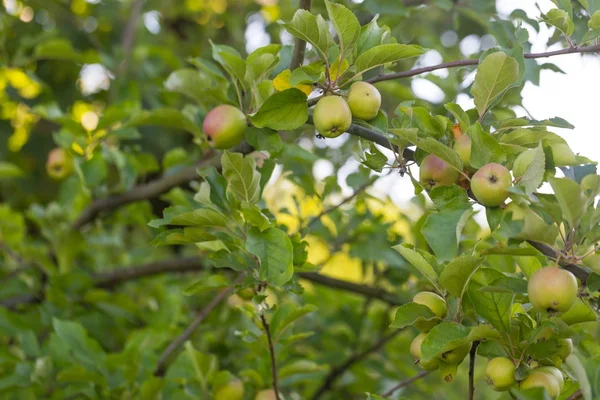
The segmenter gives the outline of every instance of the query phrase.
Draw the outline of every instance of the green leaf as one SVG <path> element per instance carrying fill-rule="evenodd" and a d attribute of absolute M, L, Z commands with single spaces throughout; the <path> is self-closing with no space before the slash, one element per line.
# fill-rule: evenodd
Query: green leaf
<path fill-rule="evenodd" d="M 489 285 L 481 287 L 479 290 L 483 292 L 504 293 L 521 293 L 519 294 L 527 293 L 527 281 L 523 279 L 507 276 L 503 276 L 496 279 Z"/>
<path fill-rule="evenodd" d="M 503 163 L 506 159 L 506 153 L 502 146 L 498 142 L 495 137 L 484 131 L 478 122 L 470 127 L 467 133 L 471 139 L 471 156 L 469 162 L 473 168 L 478 169 L 489 163 Z"/>
<path fill-rule="evenodd" d="M 571 36 L 574 31 L 574 24 L 566 11 L 559 9 L 552 9 L 544 16 L 543 21 L 555 27 L 561 31 L 567 36 Z"/>
<path fill-rule="evenodd" d="M 525 172 L 521 177 L 517 186 L 523 187 L 526 193 L 531 194 L 542 184 L 544 178 L 545 168 L 545 155 L 541 144 L 535 149 L 527 150 L 534 152 L 533 158 L 530 162 Z"/>
<path fill-rule="evenodd" d="M 84 328 L 78 322 L 64 321 L 54 318 L 52 324 L 55 332 L 64 342 L 68 347 L 73 357 L 88 368 L 98 372 L 102 372 L 102 368 L 104 364 L 106 356 L 99 344 L 96 341 L 89 338 Z"/>
<path fill-rule="evenodd" d="M 470 118 L 466 112 L 462 110 L 462 109 L 458 104 L 454 103 L 448 103 L 443 106 L 449 111 L 449 112 L 453 114 L 460 126 L 461 131 L 464 133 L 468 130 L 471 124 Z"/>
<path fill-rule="evenodd" d="M 125 127 L 135 127 L 149 125 L 153 125 L 184 130 L 198 136 L 202 134 L 201 129 L 188 118 L 179 110 L 171 108 L 159 108 L 148 111 L 149 110 L 142 110 L 134 113 L 133 115 L 126 124 Z"/>
<path fill-rule="evenodd" d="M 308 119 L 308 112 L 307 97 L 305 93 L 298 89 L 294 88 L 290 88 L 280 92 L 275 93 L 265 100 L 258 111 L 249 118 L 256 127 L 261 128 L 267 127 L 276 130 L 291 130 L 301 127 Z"/>
<path fill-rule="evenodd" d="M 600 11 L 597 11 L 593 13 L 589 21 L 588 22 L 588 27 L 591 29 L 600 29 Z"/>
<path fill-rule="evenodd" d="M 558 117 L 555 117 L 544 120 L 537 120 L 531 119 L 524 117 L 518 118 L 511 118 L 501 121 L 498 130 L 500 130 L 508 128 L 512 128 L 530 126 L 555 127 L 569 129 L 574 129 L 574 126 L 562 118 Z"/>
<path fill-rule="evenodd" d="M 260 174 L 256 169 L 256 163 L 253 157 L 248 156 L 244 157 L 239 153 L 232 153 L 226 150 L 221 157 L 221 162 L 223 170 L 223 175 L 226 179 L 228 183 L 227 187 L 239 200 L 251 203 L 257 203 L 260 199 Z"/>
<path fill-rule="evenodd" d="M 300 318 L 308 314 L 317 310 L 317 307 L 311 304 L 308 304 L 301 306 L 294 304 L 288 303 L 286 304 L 281 304 L 276 310 L 270 323 L 272 334 L 276 339 L 282 336 L 286 329 L 290 327 L 292 323 L 296 322 Z"/>
<path fill-rule="evenodd" d="M 425 278 L 429 280 L 432 284 L 438 291 L 442 292 L 440 285 L 439 287 L 438 275 L 433 267 L 427 262 L 423 256 L 416 251 L 409 247 L 407 247 L 411 245 L 398 245 L 391 247 L 398 252 L 415 268 L 422 273 Z"/>
<path fill-rule="evenodd" d="M 53 38 L 41 42 L 35 47 L 34 56 L 38 59 L 60 60 L 71 61 L 77 63 L 88 63 L 88 64 L 101 62 L 99 55 L 95 51 L 91 51 L 84 54 L 74 49 L 69 40 L 57 38 Z"/>
<path fill-rule="evenodd" d="M 340 59 L 344 59 L 346 55 L 351 54 L 352 51 L 361 33 L 361 27 L 356 15 L 343 5 L 331 3 L 330 1 L 326 0 L 325 3 L 330 20 L 338 35 L 340 46 Z"/>
<path fill-rule="evenodd" d="M 228 72 L 230 76 L 238 81 L 243 85 L 245 83 L 246 63 L 235 49 L 229 46 L 223 45 L 217 45 L 211 42 L 212 50 L 212 55 L 215 60 L 222 65 L 223 68 Z"/>
<path fill-rule="evenodd" d="M 484 259 L 468 255 L 464 255 L 453 260 L 445 267 L 440 275 L 440 282 L 447 290 L 451 295 L 460 299 L 463 295 L 468 286 L 470 279 L 477 270 L 483 261 Z"/>
<path fill-rule="evenodd" d="M 260 263 L 259 278 L 271 284 L 277 286 L 283 285 L 290 280 L 294 272 L 293 263 L 293 246 L 287 234 L 276 228 L 269 228 L 263 232 L 253 229 L 249 232 L 245 247 L 247 251 L 259 258 Z"/>
<path fill-rule="evenodd" d="M 268 77 L 273 68 L 278 64 L 279 58 L 275 55 L 268 53 L 266 53 L 252 58 L 248 57 L 247 62 L 245 74 L 245 79 L 248 84 L 251 84 L 255 82 L 260 81 L 266 77 Z"/>
<path fill-rule="evenodd" d="M 427 322 L 434 321 L 439 319 L 430 308 L 424 305 L 411 302 L 399 307 L 396 312 L 394 320 L 390 326 L 393 328 L 403 328 L 410 325 L 413 325 L 418 322 Z"/>
<path fill-rule="evenodd" d="M 571 227 L 575 227 L 585 210 L 586 202 L 580 187 L 577 182 L 566 178 L 550 178 L 548 181 L 552 187 L 561 210 L 563 217 L 569 223 Z"/>
<path fill-rule="evenodd" d="M 488 325 L 479 325 L 475 327 L 469 327 L 453 322 L 444 322 L 433 327 L 424 340 L 421 347 L 423 360 L 428 361 L 446 352 L 471 342 L 483 339 L 494 339 L 499 337 L 498 332 Z"/>
<path fill-rule="evenodd" d="M 316 48 L 319 53 L 320 58 L 324 61 L 328 59 L 327 54 L 329 49 L 336 46 L 330 33 L 328 24 L 320 14 L 316 16 L 305 10 L 301 9 L 296 11 L 291 21 L 286 23 L 282 21 L 278 21 L 290 34 L 309 43 Z"/>
<path fill-rule="evenodd" d="M 190 212 L 186 212 L 173 217 L 170 222 L 171 225 L 186 226 L 202 226 L 225 227 L 227 223 L 227 217 L 219 211 L 212 209 L 197 209 Z"/>
<path fill-rule="evenodd" d="M 518 79 L 519 75 L 519 68 L 516 60 L 502 52 L 497 52 L 487 56 L 480 64 L 477 69 L 477 73 L 471 91 L 474 97 L 474 102 L 481 118 L 491 106 L 502 97 L 506 90 L 512 86 Z"/>
<path fill-rule="evenodd" d="M 260 150 L 267 151 L 272 154 L 276 154 L 280 152 L 284 146 L 280 136 L 276 131 L 266 128 L 258 129 L 260 128 L 251 127 L 247 129 L 246 128 L 245 137 L 249 144 L 256 150 Z"/>
<path fill-rule="evenodd" d="M 205 293 L 213 290 L 227 287 L 230 285 L 230 281 L 226 277 L 222 275 L 211 275 L 188 285 L 188 286 L 183 289 L 183 295 L 192 295 L 201 293 Z"/>
<path fill-rule="evenodd" d="M 4 179 L 11 178 L 20 177 L 24 175 L 24 171 L 20 168 L 17 166 L 13 164 L 8 162 L 0 161 L 0 179 Z"/>
<path fill-rule="evenodd" d="M 384 398 L 378 395 L 370 393 L 366 393 L 367 397 L 366 400 L 385 400 Z"/>
<path fill-rule="evenodd" d="M 478 282 L 471 281 L 467 293 L 468 298 L 473 305 L 478 315 L 485 319 L 493 326 L 500 331 L 505 332 L 510 332 L 510 312 L 514 295 L 511 293 L 497 293 L 483 292 L 480 290 L 484 285 Z"/>
<path fill-rule="evenodd" d="M 571 325 L 579 323 L 590 322 L 596 322 L 597 318 L 596 314 L 592 308 L 591 308 L 584 302 L 579 298 L 577 298 L 574 304 L 569 310 L 564 313 L 560 315 L 560 319 L 564 321 L 567 325 Z"/>
<path fill-rule="evenodd" d="M 398 61 L 404 59 L 415 57 L 425 53 L 426 49 L 416 45 L 411 45 L 399 44 L 384 44 L 373 47 L 361 54 L 355 61 L 356 74 L 352 79 L 360 75 L 369 70 L 385 64 Z"/>
<path fill-rule="evenodd" d="M 471 208 L 462 208 L 458 209 L 444 209 L 439 212 L 435 212 L 428 215 L 420 231 L 424 236 L 427 242 L 434 252 L 439 261 L 448 261 L 454 259 L 458 253 L 458 247 L 460 235 L 465 224 L 473 211 Z"/>
<path fill-rule="evenodd" d="M 463 171 L 463 165 L 461 160 L 457 153 L 452 149 L 430 137 L 422 138 L 418 136 L 415 129 L 390 129 L 389 131 L 394 134 L 415 145 L 424 151 L 430 154 L 433 154 L 445 161 L 454 168 L 459 171 Z"/>
<path fill-rule="evenodd" d="M 357 50 L 357 54 L 359 55 L 372 48 L 382 44 L 383 40 L 390 35 L 390 28 L 386 26 L 380 27 L 377 22 L 378 16 L 375 16 L 369 23 L 361 28 L 361 32 L 356 46 Z"/>
<path fill-rule="evenodd" d="M 403 107 L 401 106 L 397 108 L 404 113 L 410 119 L 410 126 L 414 126 L 420 130 L 438 139 L 442 138 L 444 136 L 446 129 L 436 117 L 432 116 L 430 112 L 423 107 Z"/>
<path fill-rule="evenodd" d="M 171 73 L 165 82 L 164 85 L 167 90 L 180 93 L 193 99 L 199 104 L 230 103 L 227 94 L 227 85 L 223 82 L 215 80 L 202 71 L 198 71 L 190 68 L 186 68 L 177 70 Z"/>
<path fill-rule="evenodd" d="M 255 204 L 251 204 L 245 201 L 241 205 L 242 214 L 246 222 L 256 227 L 261 231 L 263 231 L 271 226 L 271 223 L 268 218 Z"/>

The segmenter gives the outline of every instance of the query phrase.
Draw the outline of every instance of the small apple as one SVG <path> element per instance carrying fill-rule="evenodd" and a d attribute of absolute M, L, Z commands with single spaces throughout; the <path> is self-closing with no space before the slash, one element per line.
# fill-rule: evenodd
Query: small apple
<path fill-rule="evenodd" d="M 232 380 L 228 383 L 216 389 L 213 394 L 213 400 L 242 400 L 244 393 L 244 386 L 241 380 L 236 378 Z"/>
<path fill-rule="evenodd" d="M 573 344 L 572 339 L 568 338 L 562 338 L 564 339 L 559 339 L 557 344 L 558 354 L 560 358 L 564 361 L 568 356 L 572 354 L 573 350 Z"/>
<path fill-rule="evenodd" d="M 559 385 L 559 389 L 561 393 L 564 387 L 564 376 L 562 372 L 557 368 L 553 366 L 541 366 L 543 367 L 536 368 L 535 371 L 547 373 L 553 375 L 557 381 Z"/>
<path fill-rule="evenodd" d="M 314 109 L 313 116 L 314 125 L 318 132 L 323 136 L 329 138 L 334 138 L 339 136 L 350 128 L 352 121 L 352 113 L 345 99 L 339 96 L 326 96 L 319 100 Z"/>
<path fill-rule="evenodd" d="M 424 305 L 431 309 L 432 312 L 438 317 L 442 319 L 446 317 L 448 309 L 446 303 L 442 297 L 435 293 L 431 292 L 424 291 L 416 294 L 413 299 L 414 304 L 415 303 Z"/>
<path fill-rule="evenodd" d="M 535 309 L 542 311 L 555 312 L 563 313 L 569 310 L 576 300 L 578 289 L 577 281 L 574 275 L 569 271 L 555 267 L 544 267 L 534 272 L 530 278 L 528 284 L 528 292 L 529 300 Z"/>
<path fill-rule="evenodd" d="M 438 362 L 435 358 L 425 363 L 422 359 L 422 354 L 421 347 L 424 340 L 428 335 L 425 333 L 421 333 L 415 337 L 410 346 L 410 351 L 411 355 L 415 358 L 419 366 L 424 369 L 430 371 L 434 370 L 438 368 Z"/>
<path fill-rule="evenodd" d="M 275 400 L 278 398 L 277 397 L 274 390 L 272 389 L 267 389 L 258 392 L 255 397 L 255 400 Z"/>
<path fill-rule="evenodd" d="M 234 147 L 242 142 L 247 125 L 246 116 L 242 111 L 235 107 L 230 105 L 222 104 L 212 109 L 205 117 L 203 125 L 203 130 L 212 147 L 219 149 L 226 149 Z"/>
<path fill-rule="evenodd" d="M 347 102 L 350 108 L 353 117 L 362 120 L 369 121 L 373 119 L 377 116 L 381 103 L 381 96 L 379 91 L 371 83 L 359 81 L 352 84 L 349 91 Z"/>
<path fill-rule="evenodd" d="M 514 221 L 523 221 L 523 227 L 521 232 L 513 236 L 515 239 L 524 240 L 533 240 L 543 242 L 543 243 L 554 244 L 555 240 L 558 235 L 558 227 L 554 224 L 549 224 L 537 214 L 526 206 L 520 206 L 513 202 L 510 202 L 504 210 L 504 214 L 512 213 L 511 219 Z"/>
<path fill-rule="evenodd" d="M 509 359 L 505 357 L 497 357 L 490 360 L 487 365 L 485 370 L 485 374 L 488 384 L 492 385 L 493 389 L 497 391 L 504 391 L 509 389 L 512 385 L 516 383 L 516 380 L 514 375 L 516 368 L 513 362 Z"/>
<path fill-rule="evenodd" d="M 428 154 L 422 161 L 420 167 L 420 174 L 419 181 L 428 191 L 438 186 L 450 186 L 457 182 L 460 175 L 460 173 L 443 160 L 432 154 Z"/>
<path fill-rule="evenodd" d="M 472 347 L 472 343 L 467 343 L 467 344 L 460 346 L 456 348 L 443 353 L 438 358 L 449 364 L 457 364 L 461 362 L 467 355 Z"/>
<path fill-rule="evenodd" d="M 62 180 L 68 176 L 72 173 L 74 169 L 73 164 L 73 160 L 70 154 L 65 150 L 61 148 L 55 148 L 49 152 L 46 164 L 46 169 L 49 176 L 53 179 L 58 180 Z"/>
<path fill-rule="evenodd" d="M 593 174 L 588 174 L 582 178 L 580 185 L 584 194 L 584 195 L 594 197 L 598 195 L 600 191 L 600 176 Z"/>
<path fill-rule="evenodd" d="M 528 377 L 520 383 L 520 389 L 527 389 L 539 387 L 544 388 L 547 394 L 553 399 L 557 399 L 560 393 L 560 389 L 559 384 L 556 378 L 551 374 L 542 372 L 538 372 L 534 370 L 530 373 Z"/>
<path fill-rule="evenodd" d="M 528 149 L 519 155 L 514 162 L 512 171 L 515 178 L 519 178 L 522 177 L 533 160 L 535 156 L 537 149 Z"/>
<path fill-rule="evenodd" d="M 480 168 L 473 176 L 471 180 L 471 190 L 479 202 L 483 205 L 489 207 L 499 206 L 507 199 L 509 194 L 507 190 L 512 185 L 510 172 L 507 168 L 500 164 L 494 163 L 489 163 Z"/>
<path fill-rule="evenodd" d="M 455 139 L 454 150 L 459 156 L 462 161 L 464 166 L 468 168 L 470 167 L 471 147 L 471 140 L 469 136 L 464 134 Z"/>

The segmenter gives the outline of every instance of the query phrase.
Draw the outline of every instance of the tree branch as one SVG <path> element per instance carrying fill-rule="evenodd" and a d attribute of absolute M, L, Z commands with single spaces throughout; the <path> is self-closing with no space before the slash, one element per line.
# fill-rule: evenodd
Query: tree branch
<path fill-rule="evenodd" d="M 115 74 L 115 78 L 121 77 L 127 74 L 133 46 L 135 39 L 135 30 L 137 21 L 139 18 L 144 4 L 144 0 L 135 0 L 129 13 L 129 18 L 123 31 L 121 43 L 123 51 L 123 59 Z M 114 94 L 114 90 L 112 90 L 110 94 Z"/>
<path fill-rule="evenodd" d="M 390 396 L 398 390 L 410 384 L 415 381 L 424 377 L 428 375 L 431 371 L 421 371 L 416 375 L 410 378 L 404 380 L 400 382 L 382 395 L 380 396 L 384 398 L 385 398 Z"/>
<path fill-rule="evenodd" d="M 332 387 L 335 381 L 354 364 L 364 359 L 372 353 L 377 351 L 401 332 L 401 329 L 397 329 L 389 334 L 382 337 L 376 342 L 368 348 L 358 353 L 356 353 L 350 357 L 343 363 L 332 369 L 325 379 L 323 383 L 315 392 L 311 398 L 313 400 L 317 400 Z"/>
<path fill-rule="evenodd" d="M 474 373 L 476 358 L 476 354 L 477 348 L 480 342 L 475 340 L 472 345 L 470 352 L 470 357 L 469 374 L 468 372 L 469 380 L 469 391 L 468 400 L 474 400 L 474 393 L 475 389 L 474 384 Z"/>
<path fill-rule="evenodd" d="M 271 363 L 272 379 L 273 390 L 275 393 L 275 400 L 280 400 L 279 392 L 278 387 L 278 381 L 276 361 L 275 354 L 274 346 L 271 335 L 269 326 L 264 315 L 261 315 L 260 318 L 267 337 Z"/>
<path fill-rule="evenodd" d="M 296 38 L 294 47 L 290 63 L 290 70 L 293 70 L 297 68 L 302 65 L 305 55 L 306 43 L 303 39 Z M 300 0 L 299 9 L 303 9 L 309 11 L 311 10 L 312 0 Z"/>
<path fill-rule="evenodd" d="M 574 275 L 581 281 L 582 285 L 585 285 L 589 274 L 586 270 L 579 266 L 575 264 L 570 263 L 561 261 L 559 264 L 561 267 L 569 271 Z M 554 260 L 558 258 L 557 252 L 551 247 L 543 243 L 538 242 L 530 240 L 527 240 L 529 244 L 536 249 L 546 256 Z"/>
<path fill-rule="evenodd" d="M 155 371 L 154 372 L 154 376 L 164 376 L 167 361 L 173 352 L 175 352 L 182 344 L 188 340 L 200 324 L 217 305 L 232 294 L 235 289 L 235 285 L 241 282 L 246 275 L 242 273 L 238 277 L 229 287 L 221 290 L 197 315 L 190 325 L 186 328 L 184 332 L 173 341 L 170 344 L 164 351 L 160 357 Z"/>
<path fill-rule="evenodd" d="M 417 68 L 410 70 L 378 75 L 366 81 L 372 83 L 396 79 L 410 77 L 442 69 L 476 65 L 479 63 L 479 59 L 468 59 L 466 60 L 458 60 L 421 68 Z M 539 53 L 528 53 L 524 54 L 524 58 L 529 59 L 545 58 L 553 56 L 580 53 L 594 53 L 600 51 L 600 45 L 591 45 L 593 46 L 588 46 L 569 48 L 554 51 Z"/>
<path fill-rule="evenodd" d="M 570 396 L 567 400 L 578 400 L 582 398 L 583 397 L 583 393 L 582 393 L 581 389 L 579 389 Z"/>

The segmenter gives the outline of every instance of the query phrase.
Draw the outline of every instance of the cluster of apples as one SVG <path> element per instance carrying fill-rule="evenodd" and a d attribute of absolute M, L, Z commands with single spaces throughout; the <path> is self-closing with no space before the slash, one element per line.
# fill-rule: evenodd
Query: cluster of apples
<path fill-rule="evenodd" d="M 569 310 L 576 301 L 578 290 L 578 284 L 574 275 L 568 271 L 555 266 L 548 266 L 540 269 L 533 273 L 528 282 L 528 298 L 534 310 L 551 315 L 559 315 Z M 518 364 L 514 359 L 506 357 L 497 357 L 488 361 L 485 371 L 487 381 L 496 391 L 505 391 L 517 385 L 522 389 L 540 387 L 544 389 L 552 399 L 557 399 L 564 387 L 564 376 L 560 369 L 552 365 L 541 365 L 535 360 L 528 360 L 529 375 L 518 383 L 515 374 Z M 422 359 L 422 353 L 421 346 L 430 331 L 440 320 L 431 321 L 419 321 L 414 325 L 422 332 L 415 337 L 410 346 L 410 352 L 419 366 L 426 370 L 436 370 L 439 366 L 439 362 L 443 361 L 449 364 L 460 364 L 470 351 L 471 343 L 463 345 L 442 354 L 436 359 L 426 361 Z M 432 292 L 420 292 L 413 298 L 413 302 L 426 306 L 441 320 L 446 318 L 448 309 L 445 300 L 437 294 Z M 573 352 L 573 341 L 569 338 L 562 338 L 557 341 L 557 347 L 554 353 L 564 361 Z"/>
<path fill-rule="evenodd" d="M 373 120 L 378 114 L 381 104 L 381 96 L 379 91 L 371 84 L 367 82 L 361 81 L 352 84 L 348 93 L 347 100 L 338 95 L 326 96 L 320 99 L 315 107 L 313 117 L 314 125 L 321 136 L 328 138 L 333 138 L 337 137 L 348 130 L 352 123 L 352 118 L 360 119 L 366 121 Z"/>

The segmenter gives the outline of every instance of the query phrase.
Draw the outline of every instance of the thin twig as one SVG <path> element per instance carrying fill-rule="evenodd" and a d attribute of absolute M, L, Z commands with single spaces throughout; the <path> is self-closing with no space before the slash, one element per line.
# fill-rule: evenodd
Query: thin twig
<path fill-rule="evenodd" d="M 182 344 L 188 340 L 197 328 L 216 306 L 232 294 L 235 289 L 235 286 L 242 281 L 246 274 L 240 274 L 236 280 L 227 288 L 223 289 L 200 311 L 192 322 L 185 330 L 185 331 L 169 344 L 160 357 L 155 371 L 153 376 L 164 376 L 167 361 L 173 352 L 175 352 Z"/>
<path fill-rule="evenodd" d="M 280 400 L 279 392 L 278 387 L 278 379 L 276 362 L 274 346 L 270 330 L 269 324 L 268 324 L 264 315 L 260 315 L 260 318 L 267 337 L 271 363 L 272 380 L 273 390 L 275 392 L 275 396 L 276 400 Z"/>
<path fill-rule="evenodd" d="M 536 241 L 528 240 L 528 243 L 547 257 L 556 260 L 559 265 L 570 272 L 574 275 L 581 281 L 582 285 L 586 283 L 589 273 L 578 265 L 567 262 L 560 261 L 561 255 L 550 246 Z"/>
<path fill-rule="evenodd" d="M 306 42 L 302 39 L 296 38 L 294 47 L 290 63 L 290 70 L 293 70 L 301 66 L 304 60 L 306 46 Z M 299 9 L 303 9 L 309 11 L 311 10 L 312 0 L 300 0 Z"/>
<path fill-rule="evenodd" d="M 582 398 L 583 397 L 583 393 L 582 393 L 581 389 L 579 389 L 570 396 L 567 400 L 577 400 Z"/>
<path fill-rule="evenodd" d="M 127 72 L 135 39 L 136 24 L 140 16 L 144 4 L 144 0 L 135 0 L 134 4 L 132 5 L 127 23 L 123 31 L 121 43 L 124 57 L 122 63 L 120 64 L 116 76 L 124 76 Z"/>
<path fill-rule="evenodd" d="M 325 379 L 323 383 L 315 392 L 311 398 L 313 400 L 317 400 L 325 393 L 330 390 L 335 381 L 352 366 L 356 363 L 364 359 L 372 353 L 377 351 L 401 332 L 401 329 L 397 329 L 389 334 L 382 337 L 376 342 L 368 348 L 358 353 L 356 353 L 350 357 L 343 363 L 332 369 Z"/>
<path fill-rule="evenodd" d="M 431 371 L 421 371 L 416 375 L 410 378 L 404 380 L 400 382 L 382 395 L 380 396 L 384 398 L 385 398 L 390 396 L 398 390 L 410 384 L 415 381 L 420 379 L 428 375 Z"/>
<path fill-rule="evenodd" d="M 472 345 L 470 352 L 470 357 L 469 374 L 468 372 L 469 378 L 469 395 L 468 399 L 473 400 L 474 398 L 474 393 L 475 389 L 474 382 L 474 373 L 476 358 L 476 354 L 477 348 L 480 342 L 479 341 L 475 341 Z"/>
<path fill-rule="evenodd" d="M 407 71 L 402 71 L 394 73 L 384 74 L 378 75 L 366 81 L 372 83 L 390 80 L 415 76 L 441 69 L 478 65 L 480 59 L 468 59 L 466 60 L 458 60 L 421 68 L 417 68 Z M 586 46 L 575 48 L 567 48 L 554 51 L 539 53 L 525 53 L 523 58 L 530 59 L 544 58 L 553 56 L 580 53 L 592 53 L 600 51 L 600 45 L 595 45 L 591 46 Z"/>

